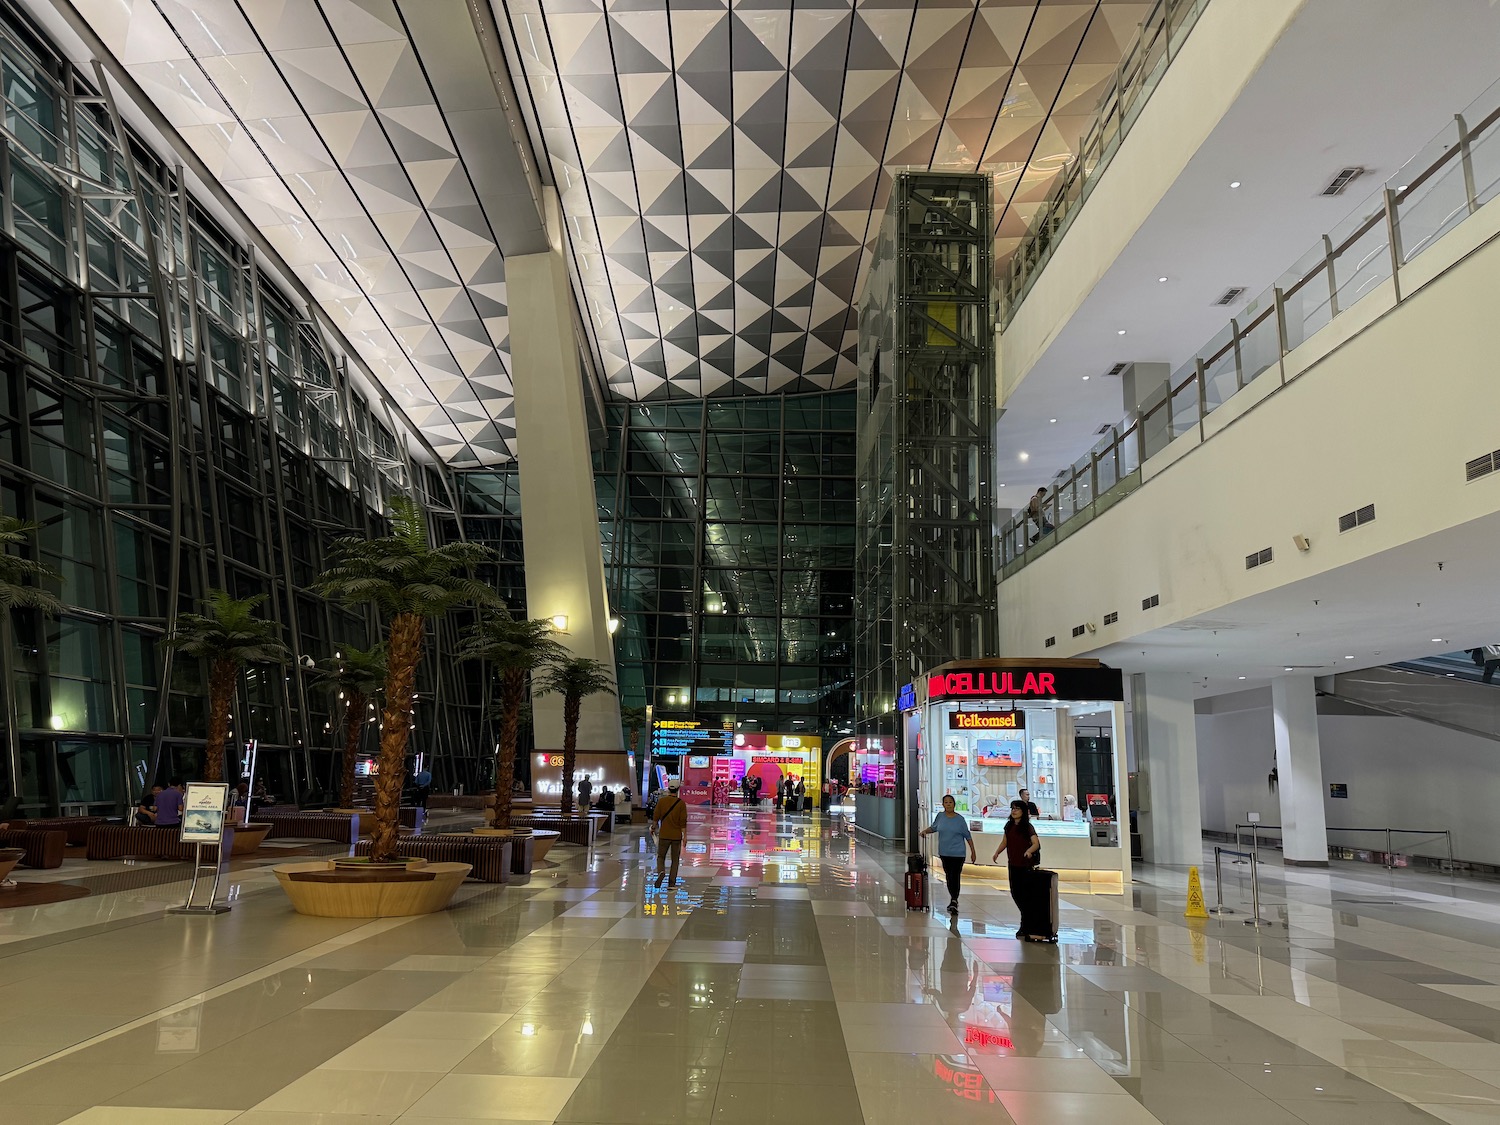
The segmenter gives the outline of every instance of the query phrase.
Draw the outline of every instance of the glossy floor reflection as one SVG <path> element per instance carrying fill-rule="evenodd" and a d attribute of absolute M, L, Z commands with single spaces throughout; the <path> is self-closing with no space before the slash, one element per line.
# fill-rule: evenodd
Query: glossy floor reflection
<path fill-rule="evenodd" d="M 436 917 L 366 923 L 296 917 L 258 863 L 233 875 L 234 911 L 217 919 L 168 916 L 188 869 L 74 862 L 47 877 L 94 879 L 91 898 L 0 913 L 0 1123 L 133 1125 L 523 1122 L 716 1122 L 728 1125 L 1187 1123 L 1500 1123 L 1500 886 L 1349 864 L 1329 873 L 1263 868 L 1264 929 L 1244 926 L 1246 887 L 1230 872 L 1225 897 L 1240 913 L 1204 923 L 1184 922 L 1185 873 L 1146 869 L 1126 896 L 1065 896 L 1059 946 L 1018 944 L 1011 898 L 1003 889 L 970 884 L 959 920 L 905 912 L 898 887 L 902 859 L 826 817 L 778 818 L 771 813 L 695 813 L 678 888 L 654 890 L 640 831 L 624 831 L 592 854 L 562 848 L 527 885 L 465 886 L 454 908 Z"/>

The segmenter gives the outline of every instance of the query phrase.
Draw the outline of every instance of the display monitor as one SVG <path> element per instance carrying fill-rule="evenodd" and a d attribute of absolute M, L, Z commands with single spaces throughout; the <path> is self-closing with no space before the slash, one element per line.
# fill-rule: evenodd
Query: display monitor
<path fill-rule="evenodd" d="M 1022 744 L 1016 741 L 1004 740 L 979 739 L 975 743 L 977 765 L 982 767 L 1023 768 L 1023 753 Z"/>

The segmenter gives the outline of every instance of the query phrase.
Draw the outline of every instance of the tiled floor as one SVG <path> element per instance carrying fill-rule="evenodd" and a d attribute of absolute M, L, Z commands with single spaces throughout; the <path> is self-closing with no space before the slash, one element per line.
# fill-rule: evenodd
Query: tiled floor
<path fill-rule="evenodd" d="M 1145 869 L 1127 896 L 1064 896 L 1062 942 L 1055 947 L 1018 944 L 1009 894 L 971 880 L 960 920 L 905 912 L 899 893 L 900 856 L 852 835 L 841 821 L 695 813 L 679 888 L 652 889 L 639 832 L 622 832 L 591 855 L 563 848 L 527 885 L 465 886 L 455 907 L 436 917 L 365 922 L 298 918 L 262 867 L 248 867 L 231 878 L 232 913 L 209 919 L 165 914 L 183 896 L 185 868 L 71 862 L 56 878 L 91 878 L 92 897 L 31 909 L 0 910 L 0 1124 L 215 1125 L 427 1125 L 492 1122 L 946 1125 L 1178 1125 L 1500 1124 L 1500 885 L 1349 864 L 1327 873 L 1266 866 L 1261 891 L 1268 928 L 1247 927 L 1243 868 L 1225 872 L 1232 916 L 1188 924 L 1183 872 Z"/>

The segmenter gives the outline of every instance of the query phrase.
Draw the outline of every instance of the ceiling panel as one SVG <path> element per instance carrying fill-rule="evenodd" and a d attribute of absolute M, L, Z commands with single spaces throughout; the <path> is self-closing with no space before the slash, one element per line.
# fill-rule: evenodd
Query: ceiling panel
<path fill-rule="evenodd" d="M 492 464 L 510 458 L 514 429 L 504 266 L 500 247 L 546 249 L 533 204 L 510 206 L 525 187 L 494 160 L 496 137 L 509 135 L 494 86 L 461 0 L 419 0 L 430 21 L 413 28 L 409 0 L 75 0 L 76 7 L 304 283 L 441 456 L 458 465 Z"/>
<path fill-rule="evenodd" d="M 518 86 L 531 101 L 538 150 L 550 161 L 573 240 L 578 291 L 610 390 L 626 398 L 824 389 L 855 379 L 854 313 L 893 173 L 904 169 L 985 170 L 996 178 L 997 255 L 1007 257 L 1071 156 L 1098 99 L 1150 5 L 1146 0 L 821 0 L 817 3 L 635 0 L 492 0 Z"/>

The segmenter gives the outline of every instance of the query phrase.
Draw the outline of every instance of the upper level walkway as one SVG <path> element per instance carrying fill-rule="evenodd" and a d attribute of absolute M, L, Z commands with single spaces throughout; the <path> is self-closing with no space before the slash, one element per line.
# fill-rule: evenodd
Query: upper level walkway
<path fill-rule="evenodd" d="M 527 883 L 465 888 L 454 908 L 435 916 L 367 922 L 296 917 L 261 866 L 233 872 L 234 911 L 217 919 L 164 914 L 185 890 L 186 865 L 119 867 L 123 888 L 49 906 L 0 911 L 0 1116 L 7 1124 L 296 1125 L 467 1122 L 718 1122 L 727 1125 L 998 1125 L 1238 1123 L 1474 1123 L 1500 1114 L 1500 894 L 1492 885 L 1357 866 L 1315 873 L 1266 869 L 1261 892 L 1269 928 L 1246 928 L 1239 876 L 1225 890 L 1240 915 L 1185 924 L 1183 872 L 1146 870 L 1127 896 L 1063 896 L 1059 946 L 1024 946 L 1012 938 L 1017 916 L 1005 890 L 979 877 L 965 891 L 958 921 L 903 910 L 896 855 L 864 843 L 838 820 L 694 812 L 683 883 L 672 893 L 647 888 L 645 843 L 635 829 L 594 854 L 565 850 Z M 89 877 L 71 860 L 59 879 Z"/>

